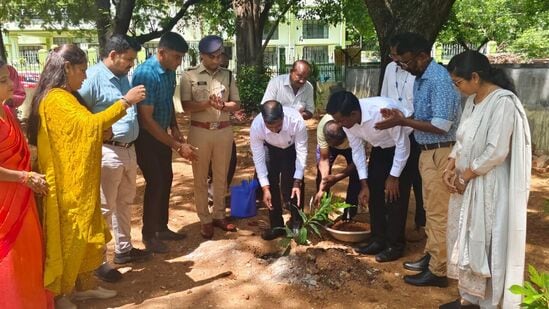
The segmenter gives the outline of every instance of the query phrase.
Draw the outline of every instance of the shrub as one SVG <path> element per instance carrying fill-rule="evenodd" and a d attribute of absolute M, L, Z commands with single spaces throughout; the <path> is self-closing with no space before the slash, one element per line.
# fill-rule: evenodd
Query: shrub
<path fill-rule="evenodd" d="M 530 264 L 528 268 L 531 282 L 527 281 L 524 282 L 523 286 L 517 285 L 511 286 L 510 291 L 515 294 L 523 295 L 524 297 L 523 302 L 520 306 L 531 309 L 544 309 L 549 308 L 549 273 L 540 273 Z"/>
<path fill-rule="evenodd" d="M 547 39 L 549 36 L 549 30 L 543 30 L 531 28 L 521 34 L 519 38 L 513 42 L 510 49 L 515 52 L 521 53 L 525 54 L 528 58 L 545 58 L 549 57 L 549 40 Z"/>
<path fill-rule="evenodd" d="M 237 84 L 239 91 L 241 106 L 248 115 L 254 112 L 259 112 L 259 107 L 270 78 L 271 78 L 270 73 L 266 68 L 259 68 L 255 66 L 243 66 L 238 69 L 237 78 Z"/>

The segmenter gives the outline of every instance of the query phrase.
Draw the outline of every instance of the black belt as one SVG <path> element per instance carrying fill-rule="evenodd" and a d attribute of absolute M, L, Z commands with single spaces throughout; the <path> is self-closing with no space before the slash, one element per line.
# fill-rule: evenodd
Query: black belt
<path fill-rule="evenodd" d="M 420 149 L 423 150 L 431 150 L 440 148 L 449 147 L 453 146 L 455 143 L 454 141 L 447 141 L 449 142 L 444 142 L 429 144 L 419 144 Z"/>
<path fill-rule="evenodd" d="M 127 143 L 123 143 L 115 141 L 103 141 L 103 144 L 111 145 L 126 148 L 131 148 L 129 147 L 133 146 L 134 142 Z"/>

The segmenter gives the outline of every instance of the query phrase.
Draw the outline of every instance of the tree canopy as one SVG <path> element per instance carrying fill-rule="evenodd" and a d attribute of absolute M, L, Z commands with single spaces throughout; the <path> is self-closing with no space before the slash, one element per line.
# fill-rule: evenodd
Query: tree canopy
<path fill-rule="evenodd" d="M 483 1 L 465 0 L 456 0 L 450 14 L 449 20 L 443 28 L 438 40 L 444 43 L 458 43 L 466 48 L 479 49 L 489 41 L 496 41 L 500 50 L 520 52 L 528 54 L 530 47 L 535 48 L 535 44 L 542 43 L 544 35 L 545 41 L 549 41 L 549 2 L 545 0 L 487 0 Z M 533 51 L 532 56 L 539 54 Z M 548 52 L 545 50 L 546 57 Z"/>

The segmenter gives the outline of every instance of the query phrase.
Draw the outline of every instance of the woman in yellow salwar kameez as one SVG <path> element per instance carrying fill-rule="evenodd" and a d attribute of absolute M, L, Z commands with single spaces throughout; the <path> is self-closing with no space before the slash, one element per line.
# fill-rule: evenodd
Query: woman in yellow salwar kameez
<path fill-rule="evenodd" d="M 75 308 L 69 297 L 78 300 L 92 298 L 107 298 L 115 296 L 117 292 L 96 287 L 91 274 L 102 263 L 104 246 L 110 239 L 110 234 L 100 211 L 100 183 L 101 151 L 103 132 L 124 115 L 130 104 L 124 97 L 102 113 L 93 114 L 86 108 L 77 92 L 86 77 L 87 59 L 85 53 L 75 45 L 69 44 L 54 49 L 48 57 L 33 99 L 33 110 L 29 127 L 29 142 L 37 145 L 39 171 L 45 175 L 49 186 L 49 192 L 43 199 L 43 225 L 46 248 L 46 255 L 44 279 L 46 288 L 56 294 L 56 307 Z"/>

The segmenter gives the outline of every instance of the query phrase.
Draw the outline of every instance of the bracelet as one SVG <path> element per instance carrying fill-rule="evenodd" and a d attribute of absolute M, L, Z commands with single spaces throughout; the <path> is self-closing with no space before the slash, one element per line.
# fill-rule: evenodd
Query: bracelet
<path fill-rule="evenodd" d="M 127 108 L 131 106 L 130 102 L 124 97 L 121 97 L 120 100 L 124 101 L 124 102 L 127 107 Z"/>

